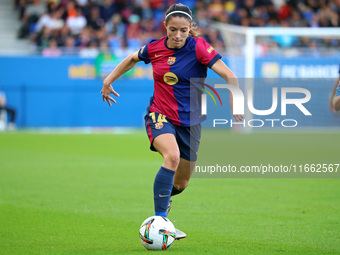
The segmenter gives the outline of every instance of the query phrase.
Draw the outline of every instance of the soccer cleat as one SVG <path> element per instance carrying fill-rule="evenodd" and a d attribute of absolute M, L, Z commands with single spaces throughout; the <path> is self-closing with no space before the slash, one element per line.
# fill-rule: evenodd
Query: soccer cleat
<path fill-rule="evenodd" d="M 172 200 L 170 199 L 166 212 L 167 214 L 168 215 L 171 209 Z"/>
<path fill-rule="evenodd" d="M 187 235 L 183 232 L 177 229 L 176 228 L 176 233 L 175 240 L 177 240 L 184 239 L 186 236 Z"/>

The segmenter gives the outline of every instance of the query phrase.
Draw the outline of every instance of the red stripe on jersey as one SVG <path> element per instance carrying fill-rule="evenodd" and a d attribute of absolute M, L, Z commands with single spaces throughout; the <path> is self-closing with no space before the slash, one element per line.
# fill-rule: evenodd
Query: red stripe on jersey
<path fill-rule="evenodd" d="M 148 135 L 151 145 L 153 141 L 153 138 L 151 128 L 149 123 L 150 121 L 150 120 L 149 118 L 147 123 L 148 131 Z"/>
<path fill-rule="evenodd" d="M 172 86 L 168 85 L 162 85 L 162 87 L 161 87 L 155 83 L 154 92 L 154 99 L 152 104 L 150 108 L 150 112 L 157 112 L 162 114 L 169 118 L 175 125 L 179 125 L 182 123 L 179 121 L 178 108 L 178 104 L 175 98 L 174 94 L 174 90 Z"/>
<path fill-rule="evenodd" d="M 157 112 L 162 114 L 172 120 L 175 125 L 180 125 L 178 110 L 178 103 L 176 99 L 174 94 L 174 90 L 173 86 L 168 84 L 164 81 L 164 77 L 166 73 L 170 72 L 170 68 L 171 66 L 168 62 L 169 57 L 173 57 L 174 51 L 169 49 L 164 46 L 165 37 L 157 41 L 153 42 L 148 45 L 148 54 L 151 61 L 153 67 L 154 89 L 154 94 L 153 101 L 150 107 L 149 112 Z M 168 78 L 171 84 L 171 74 Z"/>

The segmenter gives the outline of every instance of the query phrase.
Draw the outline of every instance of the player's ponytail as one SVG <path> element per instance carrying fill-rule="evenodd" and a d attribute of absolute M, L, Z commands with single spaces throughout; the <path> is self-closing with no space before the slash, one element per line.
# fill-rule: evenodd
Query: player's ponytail
<path fill-rule="evenodd" d="M 165 21 L 166 25 L 167 25 L 171 17 L 177 17 L 184 18 L 188 20 L 192 26 L 192 27 L 189 32 L 189 34 L 196 37 L 200 34 L 197 30 L 197 26 L 196 25 L 192 20 L 192 12 L 189 7 L 180 3 L 178 4 L 174 4 L 169 7 L 165 14 Z"/>

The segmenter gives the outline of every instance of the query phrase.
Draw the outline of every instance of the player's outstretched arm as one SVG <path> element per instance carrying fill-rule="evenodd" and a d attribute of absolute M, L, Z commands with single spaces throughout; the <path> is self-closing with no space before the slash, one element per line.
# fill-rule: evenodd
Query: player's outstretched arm
<path fill-rule="evenodd" d="M 119 95 L 113 88 L 111 84 L 121 76 L 135 66 L 137 62 L 141 61 L 138 57 L 138 51 L 136 51 L 123 60 L 104 80 L 103 83 L 103 87 L 100 93 L 102 94 L 103 99 L 104 103 L 106 100 L 110 107 L 111 106 L 111 102 L 116 103 L 116 102 L 110 95 L 110 94 L 114 94 L 115 96 L 119 97 Z"/>
<path fill-rule="evenodd" d="M 212 70 L 220 76 L 227 81 L 228 84 L 233 85 L 237 87 L 239 87 L 238 80 L 236 76 L 226 65 L 220 58 L 211 68 Z M 243 115 L 233 115 L 236 121 L 239 121 L 243 120 Z M 233 112 L 233 98 L 231 92 L 230 94 L 230 104 L 232 112 Z"/>
<path fill-rule="evenodd" d="M 331 93 L 331 95 L 329 101 L 329 107 L 332 112 L 335 112 L 336 110 L 334 106 L 334 102 L 333 102 L 337 87 L 339 85 L 340 79 L 340 74 L 338 78 L 335 82 Z"/>

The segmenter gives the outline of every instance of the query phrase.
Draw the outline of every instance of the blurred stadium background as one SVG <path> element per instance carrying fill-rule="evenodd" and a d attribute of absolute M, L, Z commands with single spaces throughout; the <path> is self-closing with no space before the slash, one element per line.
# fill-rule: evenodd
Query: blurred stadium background
<path fill-rule="evenodd" d="M 0 71 L 0 90 L 6 94 L 8 105 L 17 110 L 16 127 L 21 128 L 62 127 L 143 127 L 142 117 L 152 91 L 152 73 L 151 66 L 140 63 L 114 85 L 121 95 L 117 104 L 111 109 L 101 102 L 100 92 L 103 78 L 127 55 L 137 50 L 152 38 L 160 38 L 166 34 L 163 26 L 164 12 L 174 1 L 69 0 L 0 0 Z M 328 96 L 339 71 L 340 55 L 339 25 L 340 1 L 302 0 L 245 0 L 239 1 L 229 0 L 199 1 L 181 1 L 193 10 L 194 19 L 203 37 L 223 55 L 223 59 L 240 78 L 308 78 L 331 79 L 319 89 L 322 93 L 316 93 L 314 100 L 322 105 L 324 117 L 322 126 L 331 126 L 338 125 L 338 117 L 327 110 Z M 252 44 L 247 44 L 246 35 L 253 29 L 273 28 L 283 34 L 255 36 Z M 279 29 L 302 27 L 301 33 L 306 35 L 306 29 L 315 32 L 330 29 L 326 36 L 302 36 L 286 33 Z M 271 100 L 270 91 L 256 90 L 264 96 L 257 97 L 261 102 Z M 247 64 L 247 55 L 252 63 L 252 67 Z M 216 77 L 210 71 L 208 77 Z M 228 29 L 227 25 L 238 26 Z M 248 48 L 253 49 L 249 55 Z"/>

